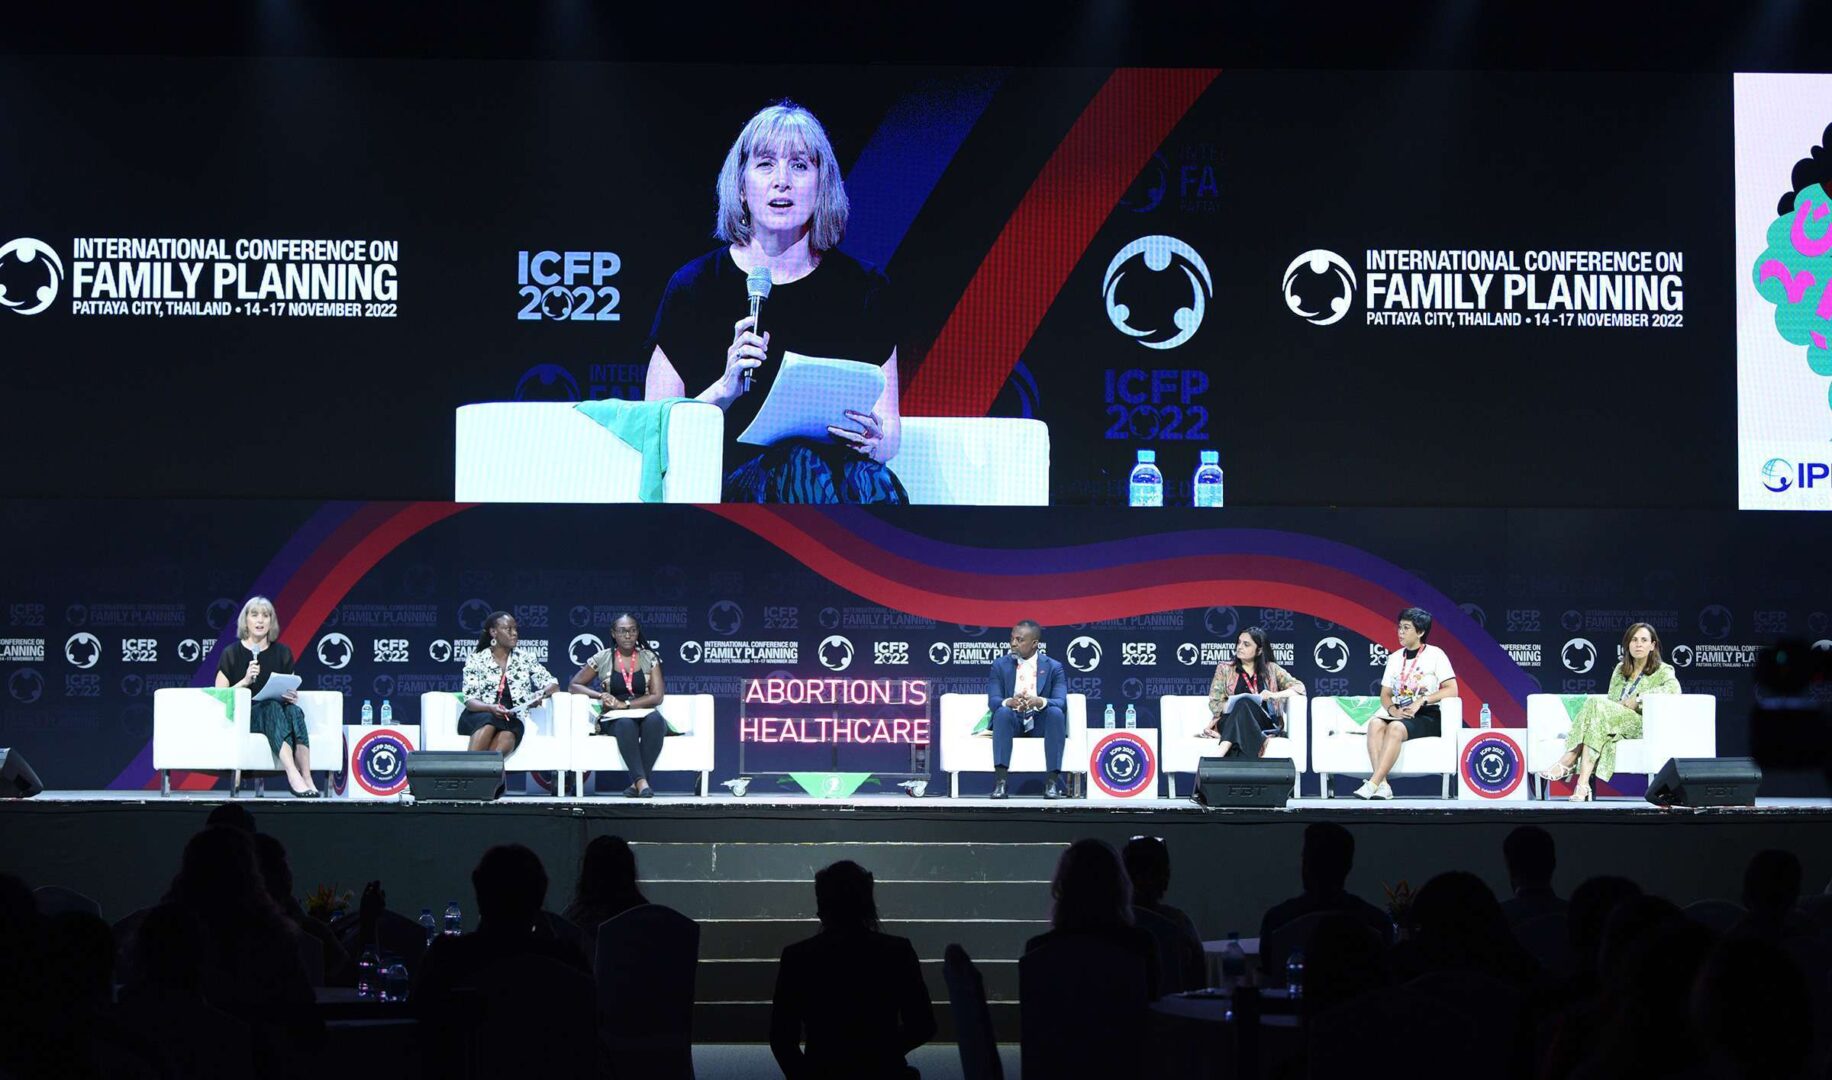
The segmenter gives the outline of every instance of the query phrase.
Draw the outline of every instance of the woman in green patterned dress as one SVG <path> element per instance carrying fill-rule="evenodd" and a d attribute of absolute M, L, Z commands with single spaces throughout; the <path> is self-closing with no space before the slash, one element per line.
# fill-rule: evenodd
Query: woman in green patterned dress
<path fill-rule="evenodd" d="M 1606 781 L 1614 777 L 1617 742 L 1642 737 L 1642 709 L 1646 696 L 1653 694 L 1679 694 L 1681 690 L 1673 668 L 1662 663 L 1658 634 L 1649 623 L 1634 623 L 1623 637 L 1623 659 L 1613 672 L 1607 695 L 1589 696 L 1576 715 L 1566 741 L 1567 751 L 1553 768 L 1541 772 L 1543 779 L 1561 782 L 1577 774 L 1571 802 L 1591 801 L 1591 777 Z"/>

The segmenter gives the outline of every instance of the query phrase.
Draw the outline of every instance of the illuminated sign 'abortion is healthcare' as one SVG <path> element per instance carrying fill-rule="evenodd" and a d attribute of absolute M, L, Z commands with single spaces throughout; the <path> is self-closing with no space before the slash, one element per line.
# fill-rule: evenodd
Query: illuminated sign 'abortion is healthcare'
<path fill-rule="evenodd" d="M 767 744 L 797 743 L 824 744 L 930 745 L 931 740 L 930 689 L 926 679 L 861 679 L 772 677 L 744 680 L 739 737 L 741 742 Z"/>

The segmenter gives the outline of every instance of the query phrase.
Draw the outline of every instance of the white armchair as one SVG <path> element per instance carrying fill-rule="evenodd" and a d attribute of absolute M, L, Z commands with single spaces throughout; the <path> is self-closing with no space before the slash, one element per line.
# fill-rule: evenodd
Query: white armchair
<path fill-rule="evenodd" d="M 1616 771 L 1652 777 L 1673 757 L 1716 757 L 1715 697 L 1707 694 L 1657 694 L 1643 699 L 1643 738 L 1619 740 L 1616 751 Z M 1527 766 L 1533 773 L 1552 768 L 1563 754 L 1573 718 L 1589 694 L 1533 694 L 1528 697 Z M 1546 783 L 1534 776 L 1539 797 L 1545 797 Z"/>
<path fill-rule="evenodd" d="M 940 768 L 949 774 L 950 797 L 958 797 L 959 774 L 963 772 L 990 773 L 994 771 L 992 737 L 973 734 L 973 730 L 988 710 L 985 694 L 943 694 L 940 700 Z M 1086 771 L 1088 757 L 1086 699 L 1084 694 L 1068 694 L 1066 701 L 1067 731 L 1061 768 L 1065 777 L 1073 777 L 1078 789 Z M 1026 737 L 1014 740 L 1011 770 L 1018 772 L 1044 772 L 1046 767 L 1044 738 Z"/>
<path fill-rule="evenodd" d="M 1198 738 L 1198 733 L 1207 727 L 1211 719 L 1206 696 L 1167 695 L 1160 698 L 1159 754 L 1169 796 L 1176 797 L 1176 778 L 1179 773 L 1196 773 L 1202 758 L 1215 757 L 1219 746 L 1214 740 Z M 1301 797 L 1301 778 L 1309 764 L 1309 704 L 1307 696 L 1299 695 L 1287 700 L 1284 736 L 1268 740 L 1262 757 L 1270 759 L 1285 758 L 1293 761 L 1296 775 L 1292 797 Z"/>
<path fill-rule="evenodd" d="M 456 413 L 455 500 L 460 502 L 511 503 L 560 502 L 640 502 L 642 453 L 566 402 L 493 402 L 461 406 Z M 704 402 L 684 402 L 674 406 L 668 417 L 668 471 L 664 477 L 664 502 L 713 503 L 720 501 L 722 482 L 723 411 Z"/>
<path fill-rule="evenodd" d="M 698 772 L 697 795 L 706 796 L 715 762 L 714 696 L 710 694 L 667 694 L 659 708 L 665 719 L 680 733 L 667 736 L 655 771 Z M 569 732 L 571 768 L 575 775 L 575 792 L 584 795 L 584 773 L 591 771 L 628 771 L 615 738 L 593 734 L 592 700 L 584 695 L 568 694 L 571 699 Z M 646 709 L 609 715 L 638 715 Z"/>
<path fill-rule="evenodd" d="M 555 794 L 562 797 L 566 792 L 566 773 L 572 768 L 569 726 L 571 722 L 572 695 L 562 692 L 526 712 L 525 737 L 505 762 L 505 772 L 556 772 Z M 463 710 L 463 695 L 450 691 L 428 691 L 421 696 L 421 741 L 423 749 L 438 751 L 464 750 L 469 748 L 469 737 L 458 733 L 458 723 Z"/>
<path fill-rule="evenodd" d="M 165 688 L 155 691 L 154 712 L 153 765 L 160 774 L 162 795 L 169 794 L 171 769 L 230 773 L 232 796 L 239 793 L 242 772 L 263 774 L 283 771 L 265 736 L 251 731 L 252 694 L 245 688 Z M 341 767 L 343 697 L 339 691 L 300 691 L 298 698 L 305 715 L 314 771 L 335 772 Z M 257 793 L 264 793 L 264 781 L 256 776 Z"/>
<path fill-rule="evenodd" d="M 1366 726 L 1351 719 L 1351 708 L 1357 715 L 1378 707 L 1378 699 L 1318 697 L 1310 701 L 1311 755 L 1312 768 L 1320 775 L 1322 798 L 1331 798 L 1331 775 L 1336 774 L 1364 777 L 1371 775 L 1366 740 Z M 1441 795 L 1449 799 L 1452 774 L 1456 773 L 1455 733 L 1463 724 L 1461 700 L 1453 697 L 1441 701 L 1442 732 L 1439 736 L 1406 740 L 1390 776 L 1441 776 Z"/>

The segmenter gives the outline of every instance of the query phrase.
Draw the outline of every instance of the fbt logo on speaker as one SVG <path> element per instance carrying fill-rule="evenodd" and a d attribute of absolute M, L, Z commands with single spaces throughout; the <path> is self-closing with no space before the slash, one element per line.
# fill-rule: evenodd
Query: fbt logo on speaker
<path fill-rule="evenodd" d="M 516 314 L 519 321 L 555 321 L 619 322 L 622 316 L 619 311 L 620 293 L 617 287 L 609 283 L 621 270 L 621 257 L 613 251 L 587 250 L 525 250 L 518 251 L 518 286 L 522 305 Z"/>

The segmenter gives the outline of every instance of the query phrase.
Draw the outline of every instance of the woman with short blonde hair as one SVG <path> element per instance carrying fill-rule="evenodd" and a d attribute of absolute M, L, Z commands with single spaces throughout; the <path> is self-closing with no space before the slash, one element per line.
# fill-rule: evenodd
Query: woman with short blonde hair
<path fill-rule="evenodd" d="M 897 344 L 903 327 L 884 275 L 838 250 L 851 211 L 836 153 L 824 127 L 806 108 L 786 100 L 764 108 L 749 119 L 725 156 L 715 187 L 717 200 L 714 234 L 722 246 L 677 270 L 666 287 L 650 333 L 644 398 L 653 401 L 695 396 L 724 410 L 724 501 L 815 503 L 903 503 L 908 495 L 888 466 L 901 442 Z M 882 371 L 884 389 L 867 412 L 834 403 L 819 435 L 799 434 L 766 444 L 739 442 L 773 388 L 787 354 L 874 364 Z M 745 313 L 751 278 L 766 275 L 770 286 L 759 319 Z"/>
<path fill-rule="evenodd" d="M 274 673 L 293 674 L 295 662 L 289 647 L 279 641 L 279 619 L 270 599 L 257 595 L 244 604 L 236 620 L 237 638 L 222 654 L 215 680 L 217 688 L 246 688 L 257 697 Z M 296 798 L 314 798 L 320 795 L 312 780 L 307 726 L 295 692 L 291 690 L 277 699 L 251 701 L 250 731 L 265 736 Z"/>

